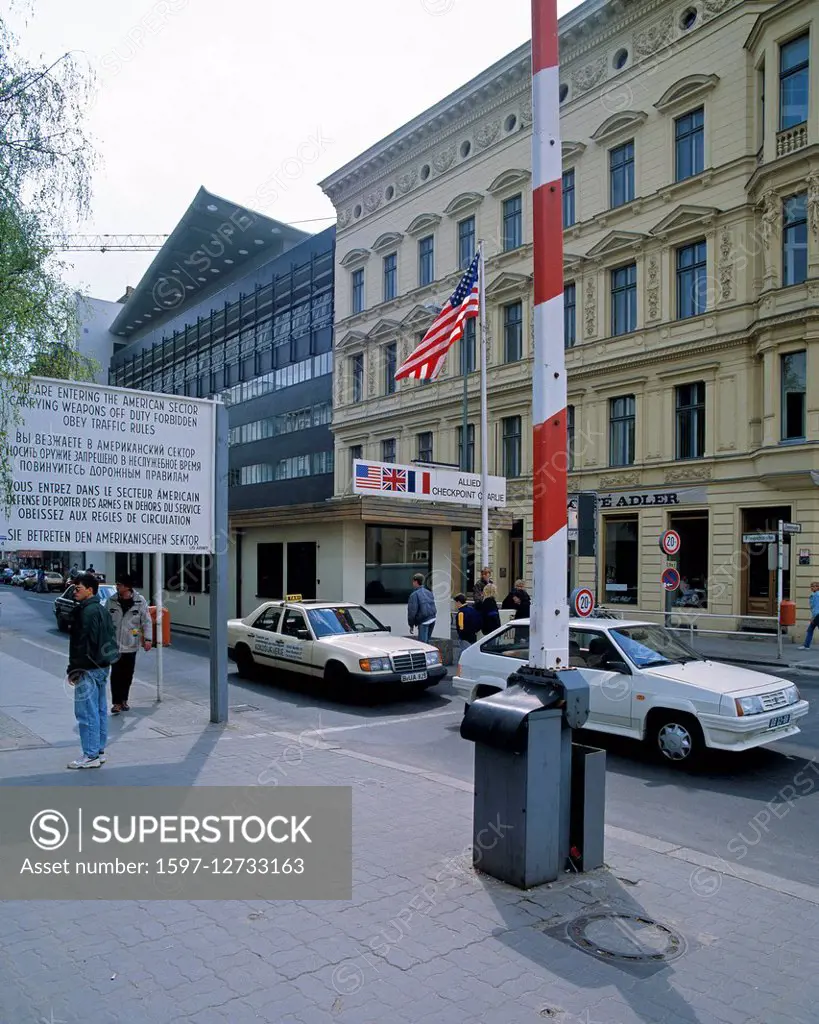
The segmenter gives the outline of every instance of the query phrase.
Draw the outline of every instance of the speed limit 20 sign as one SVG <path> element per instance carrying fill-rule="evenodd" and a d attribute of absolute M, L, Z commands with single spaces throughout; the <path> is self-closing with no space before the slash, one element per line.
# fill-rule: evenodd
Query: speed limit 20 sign
<path fill-rule="evenodd" d="M 577 588 L 572 593 L 570 599 L 571 610 L 576 616 L 583 617 L 590 617 L 594 608 L 594 594 L 587 588 Z"/>
<path fill-rule="evenodd" d="M 681 543 L 681 539 L 679 533 L 674 530 L 667 530 L 661 535 L 660 542 L 661 550 L 668 556 L 673 556 L 679 554 Z"/>

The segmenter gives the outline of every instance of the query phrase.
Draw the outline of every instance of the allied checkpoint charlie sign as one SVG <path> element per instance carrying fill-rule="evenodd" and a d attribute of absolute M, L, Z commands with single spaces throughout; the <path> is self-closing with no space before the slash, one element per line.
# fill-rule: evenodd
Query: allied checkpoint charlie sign
<path fill-rule="evenodd" d="M 25 398 L 18 402 L 19 421 L 9 431 L 14 502 L 7 520 L 0 511 L 0 544 L 6 551 L 39 548 L 70 551 L 101 550 L 124 552 L 203 554 L 214 551 L 214 457 L 216 404 L 210 401 L 71 382 L 34 379 Z"/>
<path fill-rule="evenodd" d="M 359 460 L 355 460 L 353 470 L 353 492 L 360 495 L 378 495 L 382 497 L 396 497 L 480 507 L 482 500 L 481 476 L 464 471 L 391 464 Z M 506 479 L 502 477 L 488 476 L 488 507 L 506 507 Z"/>

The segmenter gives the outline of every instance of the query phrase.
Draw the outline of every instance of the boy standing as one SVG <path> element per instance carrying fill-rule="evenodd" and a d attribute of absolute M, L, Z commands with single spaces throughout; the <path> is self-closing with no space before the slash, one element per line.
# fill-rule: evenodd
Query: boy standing
<path fill-rule="evenodd" d="M 806 632 L 805 640 L 803 645 L 803 649 L 810 649 L 814 632 L 819 626 L 819 582 L 814 582 L 811 584 L 810 605 L 810 614 L 811 620 Z"/>
<path fill-rule="evenodd" d="M 70 769 L 98 768 L 105 759 L 105 747 L 107 740 L 107 690 L 109 666 L 117 660 L 118 652 L 111 615 L 102 607 L 97 593 L 99 584 L 95 576 L 85 573 L 76 580 L 75 595 L 77 603 L 73 616 L 69 647 L 68 683 L 74 688 L 74 709 L 78 725 L 83 755 L 66 765 Z"/>
<path fill-rule="evenodd" d="M 459 639 L 463 644 L 468 646 L 477 642 L 477 635 L 481 628 L 482 622 L 479 612 L 469 605 L 464 594 L 457 594 L 454 599 L 457 608 L 456 617 L 456 626 Z"/>

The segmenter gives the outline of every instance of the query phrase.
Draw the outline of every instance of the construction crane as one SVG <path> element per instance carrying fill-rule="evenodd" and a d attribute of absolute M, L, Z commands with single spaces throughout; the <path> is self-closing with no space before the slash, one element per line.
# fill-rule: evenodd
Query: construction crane
<path fill-rule="evenodd" d="M 97 251 L 101 252 L 114 251 L 159 251 L 170 236 L 166 234 L 76 234 L 53 239 L 54 249 L 77 252 L 86 251 Z"/>

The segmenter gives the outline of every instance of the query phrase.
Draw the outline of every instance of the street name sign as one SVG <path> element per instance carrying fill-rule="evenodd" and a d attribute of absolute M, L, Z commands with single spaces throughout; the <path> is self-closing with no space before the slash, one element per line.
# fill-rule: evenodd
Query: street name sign
<path fill-rule="evenodd" d="M 797 534 L 802 532 L 802 524 L 792 523 L 783 523 L 783 529 L 784 533 L 791 534 Z"/>
<path fill-rule="evenodd" d="M 766 533 L 747 533 L 742 536 L 743 543 L 750 544 L 776 543 L 778 538 L 776 533 L 770 532 Z"/>
<path fill-rule="evenodd" d="M 356 495 L 401 498 L 480 507 L 482 502 L 481 476 L 462 471 L 452 470 L 430 469 L 414 466 L 389 464 L 354 459 L 353 470 L 353 490 Z M 488 480 L 488 507 L 506 507 L 506 478 L 490 476 Z"/>
<path fill-rule="evenodd" d="M 82 383 L 34 378 L 25 396 L 9 396 L 18 418 L 9 427 L 13 503 L 8 515 L 0 508 L 0 532 L 5 550 L 45 549 L 74 551 L 101 550 L 124 552 L 205 554 L 214 551 L 214 469 L 217 402 Z"/>

